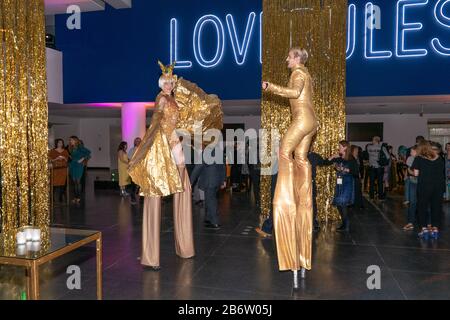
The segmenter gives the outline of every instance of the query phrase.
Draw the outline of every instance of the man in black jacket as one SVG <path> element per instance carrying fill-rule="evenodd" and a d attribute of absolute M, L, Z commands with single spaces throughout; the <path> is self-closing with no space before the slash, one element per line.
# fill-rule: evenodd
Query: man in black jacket
<path fill-rule="evenodd" d="M 193 187 L 198 181 L 198 187 L 205 192 L 205 227 L 216 230 L 220 229 L 219 220 L 217 191 L 226 187 L 226 169 L 223 149 L 222 147 L 216 148 L 216 144 L 211 143 L 204 148 L 202 158 L 202 164 L 196 164 L 192 172 L 190 180 Z M 209 161 L 207 160 L 218 159 L 215 152 L 221 152 L 219 157 L 221 161 Z"/>

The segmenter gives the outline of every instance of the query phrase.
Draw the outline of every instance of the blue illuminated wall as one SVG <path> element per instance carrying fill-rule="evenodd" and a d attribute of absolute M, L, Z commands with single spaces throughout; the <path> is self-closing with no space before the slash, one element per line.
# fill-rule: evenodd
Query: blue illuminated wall
<path fill-rule="evenodd" d="M 156 62 L 158 58 L 167 63 L 175 58 L 178 62 L 176 73 L 197 83 L 208 92 L 217 94 L 223 99 L 256 99 L 260 97 L 261 66 L 261 0 L 177 0 L 165 1 L 133 0 L 133 9 L 115 10 L 109 8 L 104 12 L 83 13 L 81 17 L 81 30 L 67 30 L 66 25 L 67 15 L 57 16 L 57 47 L 64 52 L 64 87 L 65 103 L 144 101 L 152 101 L 158 91 L 157 82 L 160 72 Z M 350 0 L 347 51 L 347 96 L 429 95 L 450 94 L 450 0 L 394 0 L 364 1 Z M 380 16 L 370 14 L 381 12 Z"/>

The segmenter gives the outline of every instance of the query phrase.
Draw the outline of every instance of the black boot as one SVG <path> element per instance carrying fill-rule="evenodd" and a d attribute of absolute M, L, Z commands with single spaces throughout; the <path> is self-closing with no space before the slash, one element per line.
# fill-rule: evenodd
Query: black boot
<path fill-rule="evenodd" d="M 337 232 L 349 232 L 349 222 L 348 218 L 344 218 L 342 223 L 341 226 L 336 229 Z"/>
<path fill-rule="evenodd" d="M 348 212 L 348 208 L 345 206 L 341 206 L 337 208 L 341 216 L 342 224 L 342 225 L 335 230 L 338 232 L 348 232 L 349 230 L 349 225 Z"/>

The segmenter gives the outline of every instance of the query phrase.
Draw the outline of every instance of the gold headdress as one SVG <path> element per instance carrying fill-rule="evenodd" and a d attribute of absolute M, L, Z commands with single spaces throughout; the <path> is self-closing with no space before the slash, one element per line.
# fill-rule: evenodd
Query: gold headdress
<path fill-rule="evenodd" d="M 165 66 L 162 62 L 158 60 L 158 63 L 161 69 L 162 73 L 160 80 L 162 79 L 165 80 L 171 80 L 175 82 L 177 81 L 178 77 L 175 75 L 173 75 L 173 71 L 176 63 L 175 60 L 172 64 Z"/>

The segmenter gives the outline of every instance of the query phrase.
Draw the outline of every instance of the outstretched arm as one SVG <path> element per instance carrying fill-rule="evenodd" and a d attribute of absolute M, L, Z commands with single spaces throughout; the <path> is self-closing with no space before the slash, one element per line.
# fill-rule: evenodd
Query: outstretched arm
<path fill-rule="evenodd" d="M 292 81 L 292 87 L 284 87 L 270 83 L 267 84 L 266 90 L 276 95 L 290 99 L 295 99 L 299 98 L 304 87 L 304 82 L 305 84 L 304 78 L 301 72 L 299 71 L 293 71 L 295 72 L 291 75 Z"/>

